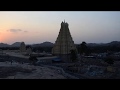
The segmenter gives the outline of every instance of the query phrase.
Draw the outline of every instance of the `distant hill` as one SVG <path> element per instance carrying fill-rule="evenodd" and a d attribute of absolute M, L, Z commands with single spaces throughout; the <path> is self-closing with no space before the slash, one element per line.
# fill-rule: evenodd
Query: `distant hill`
<path fill-rule="evenodd" d="M 109 43 L 87 43 L 86 41 L 87 45 L 88 46 L 93 46 L 91 47 L 98 46 L 120 46 L 120 41 L 113 41 Z M 81 44 L 77 44 L 75 45 L 79 45 Z"/>
<path fill-rule="evenodd" d="M 16 42 L 11 45 L 9 46 L 14 47 L 20 47 L 21 43 L 22 42 Z"/>
<path fill-rule="evenodd" d="M 113 41 L 109 43 L 87 43 L 86 41 L 87 45 L 88 46 L 93 46 L 91 47 L 98 46 L 115 46 L 120 47 L 120 41 Z M 29 43 L 30 46 L 35 47 L 53 47 L 54 43 L 48 42 L 47 41 L 39 44 L 32 44 L 30 45 Z M 0 43 L 0 47 L 20 47 L 21 42 L 16 42 L 11 45 L 3 43 Z M 77 46 L 81 44 L 75 44 Z M 27 47 L 27 44 L 26 45 Z"/>
<path fill-rule="evenodd" d="M 44 42 L 40 44 L 33 44 L 32 47 L 53 47 L 54 44 L 50 42 Z"/>
<path fill-rule="evenodd" d="M 53 47 L 54 43 L 48 42 L 46 40 L 46 42 L 35 44 L 25 44 L 26 46 L 39 47 Z M 0 47 L 20 47 L 21 43 L 22 42 L 16 42 L 12 44 L 11 45 L 3 43 L 0 43 Z M 78 45 L 80 44 L 76 44 L 74 45 Z"/>
<path fill-rule="evenodd" d="M 88 46 L 92 46 L 92 47 L 96 46 L 105 45 L 104 43 L 99 43 L 101 44 L 97 43 L 89 43 L 85 44 Z M 75 44 L 77 46 L 81 44 Z"/>
<path fill-rule="evenodd" d="M 120 45 L 120 41 L 113 41 L 109 43 L 106 44 L 113 45 Z"/>
<path fill-rule="evenodd" d="M 52 47 L 54 44 L 50 42 L 44 42 L 39 45 L 43 47 L 45 46 L 49 46 Z"/>
<path fill-rule="evenodd" d="M 97 46 L 101 44 L 93 43 L 89 43 L 86 45 L 91 46 Z"/>
<path fill-rule="evenodd" d="M 9 44 L 1 43 L 0 42 L 0 47 L 9 47 L 10 45 Z"/>

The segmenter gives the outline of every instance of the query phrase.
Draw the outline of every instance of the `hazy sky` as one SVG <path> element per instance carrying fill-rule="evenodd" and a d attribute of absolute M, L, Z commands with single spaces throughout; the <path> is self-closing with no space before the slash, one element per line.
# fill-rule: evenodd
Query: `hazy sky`
<path fill-rule="evenodd" d="M 11 44 L 15 42 L 19 42 L 24 41 L 26 44 L 41 43 L 45 41 L 49 41 L 53 43 L 55 42 L 59 32 L 61 22 L 65 20 L 69 25 L 69 28 L 73 39 L 76 44 L 78 44 L 84 41 L 88 43 L 107 43 L 113 41 L 120 41 L 120 12 L 118 11 L 0 11 L 0 42 Z"/>

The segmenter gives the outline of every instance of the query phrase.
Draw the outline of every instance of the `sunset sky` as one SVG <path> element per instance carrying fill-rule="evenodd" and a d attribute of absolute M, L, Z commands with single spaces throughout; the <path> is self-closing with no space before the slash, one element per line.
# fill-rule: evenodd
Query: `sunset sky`
<path fill-rule="evenodd" d="M 83 41 L 87 42 L 88 43 L 107 43 L 113 41 L 120 41 L 120 12 L 118 11 L 0 11 L 0 44 L 1 42 L 3 43 L 12 44 L 15 42 L 19 42 L 23 41 L 27 44 L 31 44 L 40 43 L 47 41 L 54 43 L 55 42 L 59 32 L 61 22 L 65 20 L 69 25 L 69 29 L 71 33 L 74 43 L 79 44 Z"/>

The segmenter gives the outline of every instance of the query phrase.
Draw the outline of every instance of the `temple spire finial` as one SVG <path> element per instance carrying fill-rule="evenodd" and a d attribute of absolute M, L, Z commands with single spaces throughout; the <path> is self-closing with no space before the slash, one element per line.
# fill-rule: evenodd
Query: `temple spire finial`
<path fill-rule="evenodd" d="M 64 18 L 64 22 L 65 24 L 65 20 Z"/>

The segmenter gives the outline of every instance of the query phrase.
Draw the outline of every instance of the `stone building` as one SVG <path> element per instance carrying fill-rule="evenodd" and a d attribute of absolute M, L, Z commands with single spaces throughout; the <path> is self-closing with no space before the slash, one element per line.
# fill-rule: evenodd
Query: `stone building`
<path fill-rule="evenodd" d="M 26 47 L 24 42 L 21 42 L 20 49 L 20 51 L 23 55 L 26 51 Z"/>
<path fill-rule="evenodd" d="M 32 50 L 31 46 L 27 46 L 26 49 L 26 54 L 30 55 L 31 53 L 32 55 Z"/>
<path fill-rule="evenodd" d="M 66 23 L 65 21 L 61 23 L 61 27 L 57 38 L 55 42 L 54 46 L 52 50 L 52 54 L 55 55 L 59 55 L 62 59 L 63 61 L 68 62 L 70 59 L 70 50 L 72 50 L 72 49 L 77 51 L 76 47 L 73 40 L 69 30 L 69 26 L 67 22 Z"/>

